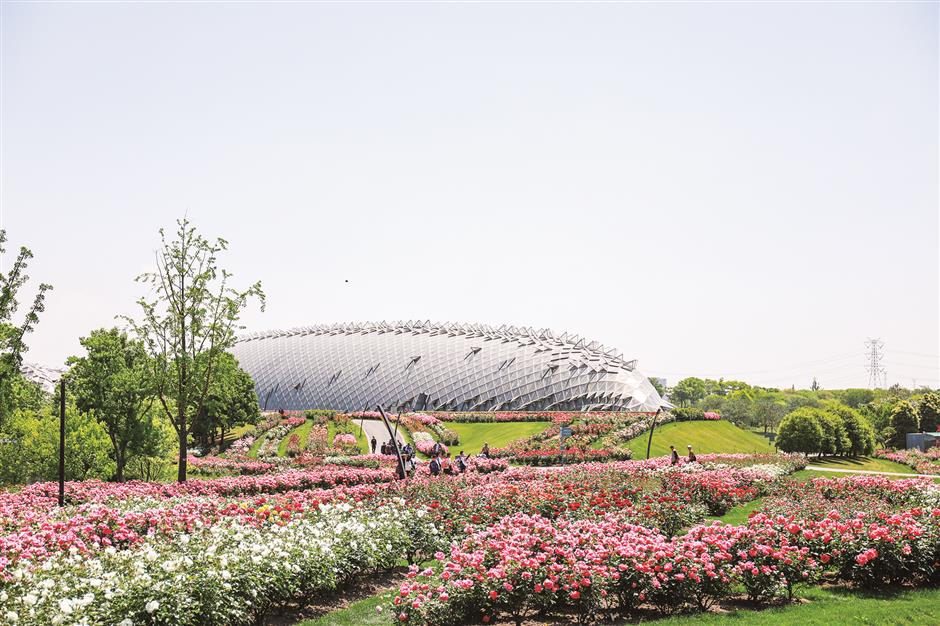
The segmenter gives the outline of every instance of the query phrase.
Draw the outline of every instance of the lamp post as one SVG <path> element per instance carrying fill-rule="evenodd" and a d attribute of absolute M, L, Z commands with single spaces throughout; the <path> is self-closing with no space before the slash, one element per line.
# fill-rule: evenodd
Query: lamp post
<path fill-rule="evenodd" d="M 60 379 L 60 385 L 59 446 L 58 473 L 58 507 L 64 507 L 65 460 L 65 424 L 66 402 L 65 398 L 66 390 L 65 376 Z"/>
<path fill-rule="evenodd" d="M 648 461 L 649 457 L 650 459 L 651 445 L 653 434 L 656 424 L 657 419 L 659 414 L 662 410 L 662 407 L 660 406 L 654 415 L 652 424 L 650 429 L 650 433 L 648 441 L 647 453 L 646 457 Z"/>

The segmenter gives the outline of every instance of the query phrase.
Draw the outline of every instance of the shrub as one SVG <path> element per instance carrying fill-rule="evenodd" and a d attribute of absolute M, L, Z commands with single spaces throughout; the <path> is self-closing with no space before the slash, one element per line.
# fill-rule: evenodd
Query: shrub
<path fill-rule="evenodd" d="M 818 415 L 822 411 L 805 407 L 796 410 L 786 415 L 779 426 L 776 442 L 778 448 L 787 452 L 800 452 L 806 454 L 820 452 L 824 434 Z"/>

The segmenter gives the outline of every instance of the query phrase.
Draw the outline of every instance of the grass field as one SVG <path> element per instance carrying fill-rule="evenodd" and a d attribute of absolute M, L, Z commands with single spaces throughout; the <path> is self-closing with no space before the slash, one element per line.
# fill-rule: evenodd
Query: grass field
<path fill-rule="evenodd" d="M 306 444 L 309 433 L 313 426 L 314 422 L 308 419 L 305 423 L 297 427 L 288 433 L 279 443 L 277 455 L 280 457 L 286 456 L 287 445 L 292 435 L 297 434 L 300 439 L 299 445 L 301 450 L 303 450 Z"/>
<path fill-rule="evenodd" d="M 797 587 L 796 594 L 803 602 L 760 610 L 737 610 L 715 614 L 696 614 L 642 622 L 664 626 L 719 626 L 729 624 L 744 626 L 771 624 L 778 626 L 886 625 L 896 626 L 917 625 L 934 625 L 940 623 L 940 589 L 900 590 L 885 592 L 868 592 L 839 586 L 835 587 Z M 386 592 L 353 603 L 346 608 L 303 623 L 298 626 L 386 626 L 391 623 L 386 612 L 378 613 L 375 607 L 382 606 L 386 611 L 394 592 Z"/>
<path fill-rule="evenodd" d="M 859 457 L 855 458 L 847 457 L 827 457 L 822 459 L 810 458 L 810 465 L 838 469 L 860 470 L 878 472 L 891 472 L 904 473 L 914 475 L 914 470 L 907 466 L 887 460 L 883 459 L 868 457 Z"/>
<path fill-rule="evenodd" d="M 460 450 L 464 450 L 467 454 L 478 454 L 482 448 L 483 443 L 487 442 L 491 448 L 505 447 L 509 443 L 541 432 L 550 426 L 548 422 L 502 422 L 500 423 L 445 423 L 446 427 L 458 433 L 460 438 L 460 444 L 452 447 L 455 454 Z"/>
<path fill-rule="evenodd" d="M 685 454 L 687 445 L 691 444 L 697 454 L 718 453 L 772 453 L 776 450 L 765 438 L 752 432 L 741 429 L 726 421 L 693 421 L 691 422 L 675 422 L 656 428 L 652 439 L 651 457 L 661 456 L 669 454 L 669 445 L 675 445 L 681 456 Z M 627 446 L 632 450 L 634 459 L 645 459 L 649 433 L 647 432 L 627 442 Z"/>

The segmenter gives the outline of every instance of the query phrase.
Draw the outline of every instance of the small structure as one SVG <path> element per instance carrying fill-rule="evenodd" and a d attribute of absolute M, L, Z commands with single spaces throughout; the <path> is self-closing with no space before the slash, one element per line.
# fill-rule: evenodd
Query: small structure
<path fill-rule="evenodd" d="M 924 452 L 935 446 L 940 445 L 940 432 L 922 432 L 918 433 L 908 433 L 906 436 L 906 449 L 917 449 Z"/>

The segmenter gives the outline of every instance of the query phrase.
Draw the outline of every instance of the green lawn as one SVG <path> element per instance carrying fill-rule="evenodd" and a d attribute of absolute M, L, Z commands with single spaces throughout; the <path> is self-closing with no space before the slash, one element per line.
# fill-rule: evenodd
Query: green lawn
<path fill-rule="evenodd" d="M 809 587 L 798 589 L 797 595 L 810 602 L 756 611 L 741 610 L 719 615 L 715 614 L 683 616 L 645 622 L 650 624 L 680 626 L 717 625 L 753 626 L 767 624 L 778 626 L 885 625 L 934 625 L 940 623 L 940 590 L 932 589 L 867 592 L 841 587 Z M 322 625 L 334 622 L 317 622 Z"/>
<path fill-rule="evenodd" d="M 876 472 L 894 472 L 915 475 L 914 470 L 907 466 L 887 460 L 869 457 L 859 457 L 855 458 L 847 457 L 827 457 L 822 459 L 810 458 L 810 465 L 822 467 L 831 467 L 837 469 L 862 470 Z"/>
<path fill-rule="evenodd" d="M 758 498 L 742 505 L 734 507 L 722 516 L 714 516 L 707 518 L 710 520 L 719 520 L 725 523 L 735 525 L 741 525 L 747 522 L 749 515 L 760 508 L 763 503 L 763 498 Z"/>
<path fill-rule="evenodd" d="M 542 432 L 551 425 L 547 422 L 510 422 L 488 423 L 455 423 L 449 422 L 444 425 L 459 434 L 460 444 L 456 446 L 450 446 L 455 454 L 461 450 L 469 454 L 479 454 L 485 441 L 492 448 L 499 448 L 504 447 L 511 442 Z"/>
<path fill-rule="evenodd" d="M 721 614 L 695 614 L 642 622 L 663 626 L 734 625 L 747 626 L 769 624 L 778 626 L 887 625 L 928 625 L 940 623 L 940 589 L 905 590 L 882 592 L 867 592 L 841 587 L 798 587 L 796 594 L 807 602 L 755 611 L 751 610 L 739 610 Z M 300 624 L 298 626 L 387 626 L 393 622 L 388 615 L 388 605 L 395 592 L 386 592 L 353 603 L 346 608 Z M 376 612 L 379 605 L 385 609 L 383 613 Z"/>
<path fill-rule="evenodd" d="M 726 421 L 693 421 L 691 422 L 675 422 L 656 428 L 652 439 L 651 457 L 661 456 L 669 454 L 669 445 L 674 445 L 681 455 L 687 454 L 686 445 L 691 444 L 697 454 L 720 453 L 751 453 L 755 452 L 772 453 L 776 451 L 766 438 L 751 432 L 741 429 Z M 647 432 L 627 442 L 626 445 L 632 450 L 634 459 L 645 459 L 649 433 Z"/>
<path fill-rule="evenodd" d="M 300 449 L 303 450 L 306 444 L 309 433 L 313 426 L 314 422 L 308 419 L 305 423 L 297 427 L 288 433 L 279 443 L 277 455 L 280 457 L 285 457 L 288 443 L 292 435 L 296 434 L 299 435 L 300 441 Z"/>

